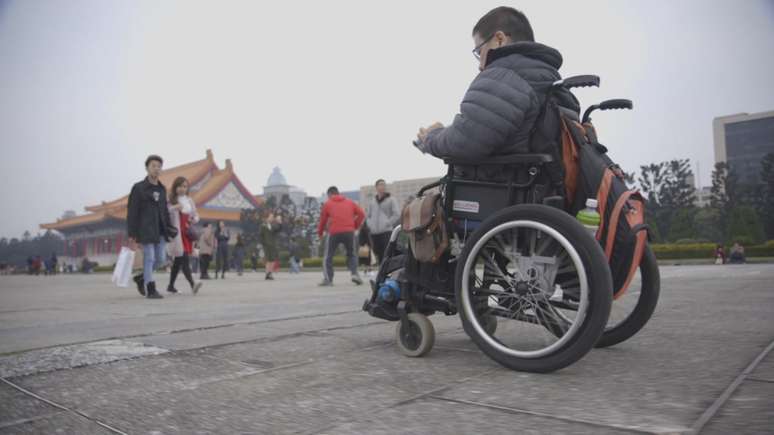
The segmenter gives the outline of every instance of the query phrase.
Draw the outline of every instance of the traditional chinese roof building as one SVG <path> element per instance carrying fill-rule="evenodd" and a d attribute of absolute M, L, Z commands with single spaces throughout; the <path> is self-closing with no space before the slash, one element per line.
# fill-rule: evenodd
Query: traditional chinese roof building
<path fill-rule="evenodd" d="M 208 149 L 204 159 L 163 170 L 160 176 L 161 183 L 169 190 L 175 178 L 182 176 L 188 179 L 190 186 L 190 195 L 196 204 L 201 220 L 205 222 L 225 221 L 233 227 L 239 224 L 241 210 L 258 208 L 263 200 L 252 194 L 242 183 L 235 173 L 230 159 L 226 159 L 224 168 L 220 168 L 215 164 L 212 152 Z M 128 199 L 128 194 L 112 201 L 85 207 L 86 214 L 60 219 L 55 222 L 39 225 L 44 229 L 56 230 L 66 237 L 65 255 L 72 260 L 86 257 L 102 265 L 110 265 L 114 263 L 120 249 L 126 238 L 126 222 Z M 131 186 L 127 186 L 127 193 Z"/>

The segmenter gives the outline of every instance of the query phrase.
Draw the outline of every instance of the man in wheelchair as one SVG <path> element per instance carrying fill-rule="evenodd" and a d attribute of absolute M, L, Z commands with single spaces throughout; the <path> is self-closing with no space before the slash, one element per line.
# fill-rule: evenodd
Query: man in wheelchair
<path fill-rule="evenodd" d="M 558 70 L 562 63 L 562 56 L 557 50 L 534 41 L 533 31 L 527 18 L 521 11 L 508 7 L 498 7 L 483 16 L 473 28 L 474 56 L 478 59 L 480 72 L 470 85 L 460 106 L 460 112 L 449 127 L 445 127 L 437 122 L 428 127 L 419 129 L 417 147 L 423 152 L 441 158 L 450 158 L 460 161 L 533 152 L 530 148 L 530 137 L 533 126 L 540 113 L 551 85 L 561 79 Z M 579 111 L 579 107 L 574 97 L 567 90 L 560 90 L 558 96 L 564 106 Z"/>
<path fill-rule="evenodd" d="M 420 129 L 414 144 L 421 152 L 443 159 L 449 168 L 445 177 L 423 188 L 403 212 L 401 223 L 393 232 L 375 280 L 371 282 L 372 294 L 362 308 L 374 317 L 395 321 L 398 348 L 407 356 L 422 356 L 433 347 L 435 331 L 427 316 L 437 312 L 460 315 L 465 332 L 485 354 L 506 367 L 522 371 L 549 372 L 572 364 L 593 348 L 605 331 L 613 298 L 613 281 L 606 255 L 593 235 L 569 213 L 574 195 L 565 189 L 564 144 L 579 142 L 575 138 L 565 141 L 569 123 L 579 126 L 579 103 L 568 89 L 578 86 L 598 86 L 598 76 L 579 76 L 562 80 L 558 72 L 563 59 L 557 50 L 535 42 L 530 23 L 521 11 L 501 6 L 484 15 L 473 28 L 474 50 L 481 71 L 471 84 L 450 127 L 438 123 Z M 593 192 L 600 180 L 578 177 L 580 197 Z M 600 167 L 585 174 L 606 171 L 607 158 L 591 156 L 580 162 Z M 597 142 L 572 152 L 598 152 Z M 647 316 L 622 336 L 632 336 L 647 320 Z M 402 232 L 408 237 L 408 247 L 397 243 Z M 620 100 L 609 108 L 621 108 Z"/>

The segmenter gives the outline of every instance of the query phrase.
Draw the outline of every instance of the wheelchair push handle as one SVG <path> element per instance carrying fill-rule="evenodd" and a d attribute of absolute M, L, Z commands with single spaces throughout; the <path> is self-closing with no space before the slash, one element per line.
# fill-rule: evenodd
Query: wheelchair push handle
<path fill-rule="evenodd" d="M 612 99 L 610 100 L 606 100 L 598 104 L 590 106 L 586 109 L 583 115 L 582 123 L 586 123 L 590 120 L 590 116 L 593 111 L 598 109 L 601 110 L 622 110 L 624 109 L 629 110 L 633 110 L 633 102 L 628 99 Z"/>
<path fill-rule="evenodd" d="M 599 110 L 615 110 L 620 109 L 633 110 L 633 102 L 628 99 L 613 99 L 604 101 L 599 104 Z"/>
<path fill-rule="evenodd" d="M 599 87 L 600 83 L 600 79 L 599 76 L 593 75 L 579 75 L 565 78 L 557 81 L 553 83 L 553 87 L 563 87 L 568 89 L 580 87 Z"/>

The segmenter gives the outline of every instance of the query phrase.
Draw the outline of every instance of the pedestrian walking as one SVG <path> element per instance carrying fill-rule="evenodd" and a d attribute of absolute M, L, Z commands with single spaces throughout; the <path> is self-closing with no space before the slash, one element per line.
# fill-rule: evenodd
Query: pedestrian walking
<path fill-rule="evenodd" d="M 170 222 L 177 230 L 177 234 L 168 243 L 169 253 L 173 260 L 167 292 L 173 294 L 179 293 L 174 284 L 181 269 L 192 290 L 193 294 L 197 294 L 203 283 L 194 281 L 190 265 L 190 259 L 193 249 L 193 233 L 191 227 L 198 222 L 199 218 L 194 201 L 188 196 L 189 184 L 185 177 L 177 177 L 174 181 L 170 192 L 168 209 L 170 217 Z"/>
<path fill-rule="evenodd" d="M 277 244 L 277 237 L 282 227 L 282 221 L 280 216 L 270 212 L 263 221 L 261 227 L 260 236 L 265 256 L 265 280 L 274 280 L 274 274 L 279 270 L 279 252 Z"/>
<path fill-rule="evenodd" d="M 226 226 L 224 221 L 220 221 L 219 220 L 215 231 L 216 249 L 217 249 L 216 262 L 215 278 L 218 279 L 218 272 L 221 272 L 221 279 L 225 279 L 225 273 L 228 267 L 228 246 L 230 239 L 230 231 Z"/>
<path fill-rule="evenodd" d="M 141 181 L 133 185 L 128 199 L 127 222 L 127 231 L 130 247 L 136 250 L 138 246 L 142 246 L 143 254 L 143 273 L 134 277 L 138 292 L 150 299 L 159 299 L 163 297 L 157 291 L 153 273 L 156 268 L 160 267 L 165 258 L 165 245 L 168 239 L 175 236 L 176 229 L 170 226 L 170 219 L 167 204 L 167 197 L 165 188 L 159 179 L 163 164 L 162 158 L 157 155 L 151 155 L 145 160 L 146 177 Z M 85 258 L 83 263 L 88 264 Z"/>
<path fill-rule="evenodd" d="M 367 223 L 362 225 L 357 235 L 358 245 L 358 265 L 363 268 L 364 275 L 367 277 L 371 277 L 372 254 L 373 248 L 372 250 L 371 235 L 368 225 Z"/>
<path fill-rule="evenodd" d="M 253 272 L 257 272 L 258 266 L 258 250 L 256 245 L 256 248 L 251 251 L 250 258 L 251 265 Z"/>
<path fill-rule="evenodd" d="M 211 279 L 209 272 L 209 267 L 215 251 L 216 245 L 216 241 L 212 224 L 208 223 L 205 223 L 203 232 L 198 242 L 200 259 L 200 279 Z"/>
<path fill-rule="evenodd" d="M 367 224 L 371 234 L 372 250 L 376 257 L 379 264 L 381 264 L 391 233 L 400 220 L 401 210 L 396 199 L 386 190 L 386 183 L 382 178 L 375 182 L 376 194 L 367 205 Z"/>
<path fill-rule="evenodd" d="M 235 266 L 236 271 L 238 276 L 242 276 L 244 267 L 245 248 L 245 244 L 241 234 L 237 234 L 235 243 L 234 248 L 234 255 L 233 255 Z"/>
<path fill-rule="evenodd" d="M 355 254 L 355 232 L 363 223 L 365 219 L 365 213 L 357 204 L 340 194 L 336 186 L 331 186 L 327 192 L 328 199 L 322 208 L 317 232 L 320 239 L 327 232 L 324 253 L 324 278 L 319 286 L 329 286 L 333 285 L 334 270 L 333 265 L 333 257 L 339 245 L 344 245 L 347 258 L 347 265 L 350 272 L 352 282 L 360 286 L 363 282 L 357 270 L 357 258 Z"/>

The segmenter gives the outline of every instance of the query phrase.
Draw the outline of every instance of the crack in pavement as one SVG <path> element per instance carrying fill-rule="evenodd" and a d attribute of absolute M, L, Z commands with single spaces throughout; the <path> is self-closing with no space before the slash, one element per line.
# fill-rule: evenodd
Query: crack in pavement
<path fill-rule="evenodd" d="M 738 375 L 713 403 L 694 423 L 691 428 L 691 433 L 695 434 L 699 434 L 721 409 L 724 405 L 743 382 L 755 369 L 760 363 L 774 348 L 774 341 L 770 341 L 772 342 Z"/>
<path fill-rule="evenodd" d="M 572 417 L 556 415 L 541 412 L 503 406 L 452 398 L 441 396 L 430 395 L 428 398 L 436 400 L 445 401 L 464 405 L 480 407 L 501 411 L 513 414 L 521 414 L 563 421 L 571 423 L 582 424 L 597 427 L 644 434 L 667 434 L 684 432 L 688 428 L 645 428 L 637 426 L 630 426 L 602 423 Z"/>
<path fill-rule="evenodd" d="M 28 396 L 48 404 L 54 407 L 75 415 L 86 419 L 114 433 L 121 435 L 129 435 L 124 432 L 105 423 L 80 411 L 70 408 L 47 399 L 28 390 L 27 390 L 4 378 L 0 378 L 0 381 Z"/>

